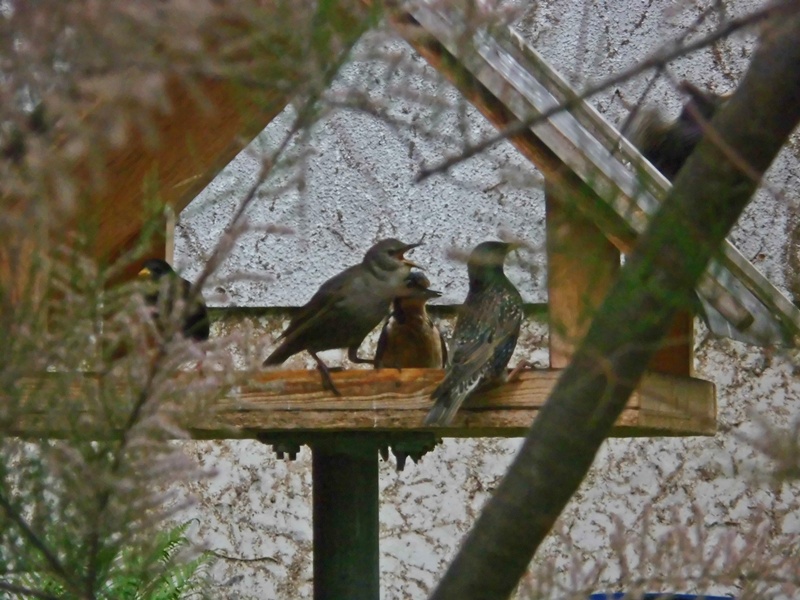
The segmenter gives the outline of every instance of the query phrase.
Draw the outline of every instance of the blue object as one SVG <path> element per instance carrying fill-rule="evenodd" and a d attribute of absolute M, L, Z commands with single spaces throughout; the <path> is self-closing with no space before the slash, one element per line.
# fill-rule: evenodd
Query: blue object
<path fill-rule="evenodd" d="M 648 600 L 735 600 L 735 598 L 728 596 L 716 596 L 672 593 L 668 592 L 660 592 L 658 593 L 647 593 L 643 595 L 630 596 L 631 600 L 635 599 Z M 626 600 L 626 592 L 617 592 L 615 593 L 595 593 L 590 595 L 588 600 Z"/>

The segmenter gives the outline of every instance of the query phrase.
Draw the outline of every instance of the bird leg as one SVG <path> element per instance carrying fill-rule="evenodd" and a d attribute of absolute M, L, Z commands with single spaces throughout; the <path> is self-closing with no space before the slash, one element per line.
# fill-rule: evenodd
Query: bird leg
<path fill-rule="evenodd" d="M 520 361 L 508 375 L 505 380 L 506 383 L 510 383 L 514 382 L 518 380 L 523 370 L 528 368 L 532 368 L 534 364 L 526 360 Z"/>
<path fill-rule="evenodd" d="M 357 353 L 358 351 L 358 346 L 349 347 L 347 356 L 350 361 L 357 364 L 370 364 L 374 365 L 376 361 L 369 359 L 364 359 L 359 357 Z"/>
<path fill-rule="evenodd" d="M 323 388 L 331 391 L 335 395 L 340 397 L 341 394 L 336 387 L 333 382 L 327 365 L 319 358 L 315 352 L 308 351 L 317 363 L 322 379 Z"/>

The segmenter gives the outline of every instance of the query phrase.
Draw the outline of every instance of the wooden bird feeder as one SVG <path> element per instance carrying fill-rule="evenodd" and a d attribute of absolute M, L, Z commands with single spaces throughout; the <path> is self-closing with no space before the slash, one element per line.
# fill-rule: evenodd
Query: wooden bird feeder
<path fill-rule="evenodd" d="M 424 450 L 441 437 L 520 437 L 526 432 L 589 325 L 592 309 L 597 307 L 617 275 L 621 256 L 644 229 L 657 201 L 670 185 L 532 50 L 508 28 L 466 35 L 465 17 L 453 9 L 424 8 L 394 19 L 397 30 L 423 56 L 438 69 L 498 128 L 513 126 L 535 114 L 543 117 L 508 138 L 545 175 L 550 345 L 550 369 L 525 371 L 519 381 L 476 396 L 463 407 L 450 427 L 434 429 L 421 427 L 430 405 L 429 394 L 444 374 L 441 370 L 352 370 L 331 375 L 343 396 L 337 397 L 322 389 L 317 371 L 274 371 L 254 374 L 249 386 L 235 389 L 211 415 L 191 415 L 185 425 L 197 439 L 257 438 L 291 454 L 299 444 L 310 443 L 313 455 L 314 575 L 316 599 L 376 600 L 379 596 L 378 561 L 378 449 L 388 445 Z M 221 80 L 200 83 L 208 105 L 201 110 L 193 93 L 176 81 L 168 87 L 172 114 L 153 113 L 163 143 L 155 150 L 139 139 L 107 158 L 109 194 L 95 197 L 89 207 L 99 224 L 98 257 L 119 255 L 137 238 L 142 182 L 156 172 L 162 197 L 178 213 L 236 152 L 283 108 L 290 98 L 269 91 L 243 101 L 241 91 Z M 692 314 L 682 313 L 615 427 L 616 436 L 713 435 L 717 428 L 714 384 L 692 377 Z M 700 301 L 712 324 L 722 319 L 743 336 L 752 323 L 770 331 L 800 330 L 799 311 L 728 243 L 699 288 Z M 18 426 L 20 435 L 58 435 L 36 410 L 33 396 L 30 413 Z M 548 108 L 569 101 L 572 110 L 549 115 Z M 73 398 L 71 410 L 80 410 L 80 398 Z M 163 256 L 163 246 L 152 253 Z"/>

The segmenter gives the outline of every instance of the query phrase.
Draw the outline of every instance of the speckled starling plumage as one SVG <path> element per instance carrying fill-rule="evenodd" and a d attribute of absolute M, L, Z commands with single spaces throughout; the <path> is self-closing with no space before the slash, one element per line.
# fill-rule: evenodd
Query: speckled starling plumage
<path fill-rule="evenodd" d="M 281 343 L 264 362 L 264 366 L 279 365 L 293 355 L 304 350 L 308 351 L 317 363 L 327 387 L 338 394 L 330 378 L 327 367 L 316 354 L 323 350 L 347 348 L 349 360 L 359 363 L 373 363 L 357 356 L 357 351 L 364 338 L 388 315 L 392 299 L 406 293 L 405 279 L 415 264 L 403 257 L 404 253 L 420 245 L 407 243 L 391 238 L 379 241 L 368 250 L 362 262 L 346 269 L 324 283 L 307 304 L 300 308 L 280 337 Z"/>
<path fill-rule="evenodd" d="M 469 290 L 465 301 L 458 311 L 457 321 L 450 344 L 452 358 L 444 379 L 430 397 L 436 402 L 424 421 L 426 425 L 445 426 L 449 424 L 466 398 L 478 388 L 504 381 L 508 363 L 515 349 L 520 330 L 523 314 L 523 303 L 519 292 L 506 276 L 503 269 L 505 257 L 514 245 L 501 242 L 483 242 L 474 248 L 468 260 Z"/>
<path fill-rule="evenodd" d="M 447 357 L 446 345 L 442 335 L 427 313 L 426 302 L 430 299 L 442 296 L 440 292 L 429 289 L 430 283 L 426 276 L 418 271 L 412 271 L 405 280 L 409 296 L 394 298 L 392 313 L 384 324 L 378 342 L 375 357 L 375 368 L 443 368 Z"/>
<path fill-rule="evenodd" d="M 145 300 L 148 306 L 152 307 L 153 317 L 160 331 L 164 332 L 166 328 L 162 315 L 170 316 L 175 309 L 175 293 L 188 304 L 181 309 L 181 332 L 185 337 L 199 341 L 204 341 L 209 338 L 210 330 L 210 324 L 208 312 L 202 296 L 198 291 L 194 298 L 190 298 L 191 283 L 178 275 L 166 261 L 159 259 L 149 259 L 144 264 L 138 276 L 148 279 L 148 288 L 145 294 Z"/>
<path fill-rule="evenodd" d="M 672 181 L 704 135 L 704 129 L 698 117 L 705 121 L 710 121 L 718 109 L 726 101 L 727 97 L 714 94 L 700 89 L 688 82 L 683 82 L 680 89 L 689 96 L 679 116 L 673 122 L 665 123 L 657 110 L 645 110 L 632 136 L 632 141 L 646 158 L 666 177 Z"/>

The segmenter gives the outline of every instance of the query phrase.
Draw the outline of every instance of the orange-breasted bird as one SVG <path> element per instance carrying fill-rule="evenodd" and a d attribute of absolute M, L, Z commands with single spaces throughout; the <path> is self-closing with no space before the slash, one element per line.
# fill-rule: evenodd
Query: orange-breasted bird
<path fill-rule="evenodd" d="M 459 309 L 456 324 L 450 343 L 452 357 L 444 379 L 431 395 L 434 405 L 425 419 L 425 425 L 445 426 L 449 424 L 466 398 L 480 387 L 500 383 L 506 379 L 506 368 L 516 346 L 523 315 L 523 302 L 518 290 L 506 276 L 503 267 L 506 256 L 516 245 L 502 242 L 488 241 L 480 244 L 473 249 L 468 260 L 469 290 L 465 301 Z"/>
<path fill-rule="evenodd" d="M 373 363 L 374 361 L 358 357 L 357 351 L 364 338 L 387 316 L 393 298 L 408 294 L 405 280 L 414 264 L 403 255 L 420 244 L 407 244 L 391 238 L 379 241 L 369 249 L 361 263 L 350 267 L 323 283 L 307 304 L 301 307 L 279 339 L 281 343 L 264 362 L 264 366 L 279 365 L 293 355 L 305 349 L 316 361 L 326 387 L 338 395 L 326 365 L 316 354 L 322 350 L 348 348 L 348 358 L 355 363 Z"/>
<path fill-rule="evenodd" d="M 405 280 L 408 296 L 394 298 L 392 312 L 384 324 L 378 342 L 375 357 L 375 368 L 440 368 L 445 365 L 447 358 L 447 347 L 443 336 L 429 316 L 426 309 L 426 302 L 430 299 L 440 297 L 442 293 L 429 289 L 431 283 L 422 272 L 412 271 Z"/>

